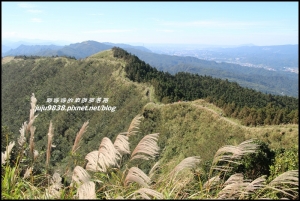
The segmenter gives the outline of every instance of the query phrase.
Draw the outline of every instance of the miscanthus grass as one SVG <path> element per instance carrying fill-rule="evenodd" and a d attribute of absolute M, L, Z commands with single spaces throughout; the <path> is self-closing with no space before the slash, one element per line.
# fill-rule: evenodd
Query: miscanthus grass
<path fill-rule="evenodd" d="M 286 171 L 269 182 L 264 175 L 252 181 L 245 179 L 242 173 L 231 173 L 234 164 L 241 164 L 241 159 L 247 154 L 256 152 L 258 147 L 254 140 L 247 140 L 236 146 L 228 145 L 220 148 L 215 154 L 208 174 L 208 178 L 204 180 L 199 176 L 199 168 L 201 164 L 201 156 L 193 156 L 185 158 L 166 174 L 161 175 L 163 167 L 158 160 L 148 172 L 140 168 L 139 164 L 144 161 L 154 161 L 159 155 L 160 148 L 157 143 L 160 133 L 146 134 L 133 149 L 130 145 L 130 138 L 137 133 L 142 116 L 138 115 L 133 119 L 127 131 L 118 134 L 114 142 L 105 136 L 99 143 L 99 147 L 84 156 L 87 162 L 84 167 L 74 164 L 70 168 L 70 184 L 65 183 L 60 172 L 53 170 L 35 175 L 35 168 L 36 160 L 39 156 L 38 151 L 34 149 L 34 121 L 37 117 L 34 113 L 37 100 L 33 94 L 31 98 L 31 105 L 29 123 L 25 122 L 21 127 L 17 144 L 8 140 L 5 151 L 1 153 L 2 175 L 2 199 L 279 199 L 283 198 L 292 199 L 298 199 L 298 170 Z M 51 150 L 56 147 L 52 143 L 55 125 L 51 121 L 47 135 L 48 139 L 45 167 L 46 171 L 51 159 Z M 76 136 L 73 147 L 71 147 L 71 155 L 76 155 L 76 151 L 80 148 L 80 142 L 88 127 L 88 120 L 82 126 Z M 11 154 L 15 148 L 18 154 L 12 161 Z"/>

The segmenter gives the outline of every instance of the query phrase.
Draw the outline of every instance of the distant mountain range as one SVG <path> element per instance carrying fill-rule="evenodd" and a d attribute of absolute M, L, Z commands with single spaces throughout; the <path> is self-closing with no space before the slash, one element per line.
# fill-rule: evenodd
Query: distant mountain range
<path fill-rule="evenodd" d="M 169 49 L 164 49 L 164 54 L 182 56 L 191 56 L 196 57 L 200 59 L 211 60 L 219 62 L 235 63 L 240 65 L 252 67 L 265 68 L 271 70 L 288 70 L 288 68 L 298 69 L 298 58 L 299 50 L 298 45 L 280 45 L 276 46 L 247 46 L 227 48 L 215 48 L 197 49 L 193 48 Z"/>
<path fill-rule="evenodd" d="M 80 43 L 76 43 L 64 46 L 50 45 L 21 45 L 17 48 L 2 52 L 2 56 L 11 56 L 24 55 L 28 56 L 32 55 L 41 56 L 69 56 L 77 58 L 75 59 L 80 59 L 84 58 L 101 51 L 110 49 L 115 46 L 125 49 L 131 48 L 136 49 L 147 52 L 151 52 L 150 50 L 144 47 L 140 46 L 133 46 L 125 44 L 116 44 L 107 42 L 105 43 L 101 43 L 94 41 L 85 41 Z M 2 47 L 2 48 L 7 50 L 9 48 L 6 46 Z"/>
<path fill-rule="evenodd" d="M 187 72 L 215 77 L 228 80 L 239 84 L 244 87 L 252 88 L 258 91 L 279 95 L 285 95 L 298 97 L 298 74 L 287 71 L 283 71 L 283 67 L 294 66 L 298 69 L 298 56 L 297 51 L 298 45 L 272 46 L 261 47 L 259 46 L 253 46 L 229 48 L 215 48 L 204 50 L 186 50 L 182 49 L 172 53 L 180 56 L 155 53 L 143 46 L 134 46 L 126 44 L 106 42 L 102 43 L 94 41 L 85 41 L 64 46 L 52 45 L 21 45 L 17 48 L 6 51 L 2 51 L 2 56 L 32 55 L 41 56 L 65 56 L 74 57 L 77 59 L 82 59 L 101 51 L 110 49 L 115 46 L 122 48 L 160 70 L 174 74 L 178 72 Z M 257 67 L 261 62 L 270 64 L 274 68 Z M 2 45 L 2 50 L 7 50 L 8 47 Z M 251 61 L 251 65 L 242 65 Z M 202 55 L 203 59 L 199 59 Z M 218 61 L 214 61 L 213 58 Z"/>

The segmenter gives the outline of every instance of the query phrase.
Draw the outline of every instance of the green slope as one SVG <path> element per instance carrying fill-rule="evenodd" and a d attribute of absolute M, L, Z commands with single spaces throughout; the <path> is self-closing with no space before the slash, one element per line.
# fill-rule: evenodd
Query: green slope
<path fill-rule="evenodd" d="M 237 145 L 243 141 L 254 138 L 258 139 L 268 144 L 271 149 L 276 149 L 281 148 L 288 149 L 297 145 L 298 139 L 298 125 L 294 124 L 269 126 L 251 127 L 244 126 L 236 119 L 224 117 L 219 115 L 222 110 L 214 105 L 209 103 L 204 100 L 199 99 L 191 102 L 179 102 L 168 104 L 158 104 L 150 103 L 145 106 L 143 110 L 143 114 L 144 118 L 141 124 L 141 133 L 150 133 L 157 132 L 161 134 L 158 142 L 161 149 L 161 154 L 159 158 L 162 164 L 168 164 L 173 167 L 186 157 L 193 156 L 200 156 L 203 162 L 211 160 L 218 149 L 225 145 Z"/>

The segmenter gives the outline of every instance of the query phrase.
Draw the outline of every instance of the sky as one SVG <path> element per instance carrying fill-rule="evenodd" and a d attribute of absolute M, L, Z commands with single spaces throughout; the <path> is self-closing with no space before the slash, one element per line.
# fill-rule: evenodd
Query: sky
<path fill-rule="evenodd" d="M 250 44 L 262 46 L 267 45 L 274 45 L 297 44 L 299 36 L 298 31 L 299 17 L 298 2 L 229 2 L 113 2 L 9 2 L 2 2 L 1 10 L 2 41 L 7 40 L 15 41 L 32 39 L 37 40 L 64 41 L 75 43 L 90 40 L 101 42 L 106 42 L 132 44 L 196 44 L 219 45 L 237 45 Z"/>

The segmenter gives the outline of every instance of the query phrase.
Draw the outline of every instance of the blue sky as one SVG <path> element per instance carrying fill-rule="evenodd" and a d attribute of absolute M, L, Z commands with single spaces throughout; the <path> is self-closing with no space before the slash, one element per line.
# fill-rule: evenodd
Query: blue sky
<path fill-rule="evenodd" d="M 255 45 L 271 45 L 298 44 L 298 2 L 2 2 L 2 39 L 15 41 L 29 39 L 68 41 L 72 43 L 93 40 L 100 42 L 125 43 L 129 44 L 140 43 L 198 44 L 221 45 L 238 45 L 251 43 Z"/>

